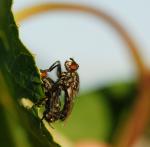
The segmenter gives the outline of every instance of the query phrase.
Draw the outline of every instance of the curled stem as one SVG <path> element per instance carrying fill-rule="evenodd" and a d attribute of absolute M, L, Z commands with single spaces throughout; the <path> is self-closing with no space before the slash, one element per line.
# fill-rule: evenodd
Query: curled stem
<path fill-rule="evenodd" d="M 140 72 L 144 70 L 145 70 L 145 66 L 142 60 L 138 51 L 138 48 L 134 41 L 132 39 L 122 26 L 121 24 L 117 22 L 114 18 L 103 11 L 99 9 L 99 10 L 86 6 L 79 5 L 75 4 L 55 3 L 44 3 L 46 4 L 42 4 L 34 6 L 27 8 L 24 9 L 16 13 L 15 16 L 16 22 L 20 23 L 21 22 L 29 18 L 30 17 L 44 12 L 60 10 L 69 11 L 77 11 L 87 13 L 89 13 L 95 16 L 99 19 L 101 20 L 102 19 L 115 29 L 122 38 L 129 48 L 131 53 L 132 53 L 134 59 L 136 64 L 137 64 L 137 68 L 139 69 L 139 73 Z"/>
<path fill-rule="evenodd" d="M 117 32 L 128 47 L 129 50 L 135 62 L 138 71 L 139 81 L 139 95 L 137 96 L 137 100 L 134 105 L 131 113 L 128 120 L 124 123 L 124 125 L 121 130 L 121 134 L 119 138 L 119 142 L 118 139 L 113 146 L 118 147 L 131 147 L 144 130 L 145 127 L 148 122 L 148 116 L 150 112 L 150 104 L 149 100 L 150 94 L 150 77 L 149 71 L 148 69 L 145 65 L 140 55 L 138 47 L 129 34 L 119 22 L 115 20 L 112 16 L 109 15 L 105 12 L 99 9 L 97 9 L 86 6 L 76 4 L 56 3 L 44 3 L 46 4 L 42 4 L 23 9 L 15 14 L 15 18 L 18 24 L 32 16 L 45 12 L 52 11 L 77 11 L 91 14 L 99 19 L 104 21 L 110 25 Z"/>

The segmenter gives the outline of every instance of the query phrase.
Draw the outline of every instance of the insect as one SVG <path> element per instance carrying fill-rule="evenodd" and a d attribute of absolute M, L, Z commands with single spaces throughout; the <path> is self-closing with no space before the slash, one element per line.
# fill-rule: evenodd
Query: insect
<path fill-rule="evenodd" d="M 44 105 L 45 107 L 45 111 L 43 112 L 43 116 L 41 120 L 45 119 L 48 122 L 54 122 L 58 120 L 60 120 L 64 121 L 70 114 L 72 110 L 74 102 L 74 98 L 77 94 L 79 90 L 79 77 L 77 71 L 79 67 L 79 66 L 75 61 L 74 59 L 70 58 L 70 60 L 65 62 L 64 66 L 65 64 L 66 71 L 62 72 L 61 68 L 61 64 L 60 61 L 56 61 L 50 68 L 44 70 L 40 70 L 43 83 L 43 87 L 45 92 L 45 98 L 40 100 L 36 105 Z M 58 79 L 55 81 L 48 77 L 48 72 L 52 72 L 51 71 L 56 68 L 57 69 L 56 72 Z M 64 103 L 63 107 L 60 106 L 62 106 L 60 98 L 61 96 L 62 90 L 64 93 Z"/>

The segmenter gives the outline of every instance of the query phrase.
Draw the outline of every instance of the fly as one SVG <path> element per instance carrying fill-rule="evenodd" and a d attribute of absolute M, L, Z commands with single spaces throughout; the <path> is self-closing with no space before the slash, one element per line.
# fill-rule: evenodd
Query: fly
<path fill-rule="evenodd" d="M 77 94 L 78 94 L 79 90 L 79 76 L 77 72 L 79 66 L 75 61 L 74 59 L 70 58 L 70 60 L 65 62 L 64 67 L 65 65 L 66 71 L 61 72 L 63 71 L 61 69 L 61 65 L 60 61 L 56 61 L 50 68 L 44 70 L 40 70 L 41 74 L 42 81 L 45 94 L 45 98 L 40 100 L 36 105 L 41 106 L 39 105 L 44 105 L 45 109 L 43 113 L 43 116 L 41 120 L 45 119 L 46 121 L 51 123 L 57 121 L 57 120 L 61 120 L 64 121 L 70 114 L 72 110 L 74 103 L 74 99 Z M 56 68 L 56 72 L 58 79 L 55 81 L 48 77 L 48 72 L 52 72 L 51 71 Z M 62 91 L 64 92 L 64 103 L 63 107 L 60 99 Z"/>

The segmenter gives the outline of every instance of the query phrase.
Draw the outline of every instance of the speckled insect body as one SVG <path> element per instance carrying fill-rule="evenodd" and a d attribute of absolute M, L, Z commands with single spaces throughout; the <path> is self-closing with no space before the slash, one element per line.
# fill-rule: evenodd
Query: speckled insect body
<path fill-rule="evenodd" d="M 64 72 L 61 71 L 61 65 L 59 61 L 56 61 L 50 68 L 45 70 L 41 70 L 41 77 L 43 82 L 43 86 L 45 93 L 45 98 L 38 102 L 38 105 L 43 105 L 45 106 L 45 110 L 43 113 L 42 121 L 44 119 L 48 122 L 54 122 L 58 120 L 60 120 L 64 121 L 70 114 L 72 110 L 74 102 L 74 98 L 77 94 L 79 90 L 79 77 L 77 71 L 77 70 L 79 66 L 71 57 L 70 60 L 71 61 L 66 61 L 65 64 L 66 71 Z M 58 79 L 54 82 L 48 75 L 47 73 L 52 71 L 55 68 L 57 68 L 57 75 Z M 63 108 L 60 99 L 62 91 L 64 91 L 64 103 Z"/>
<path fill-rule="evenodd" d="M 79 90 L 79 77 L 77 73 L 78 72 L 63 72 L 61 75 L 61 77 L 59 83 L 60 89 L 64 91 L 65 93 L 65 99 L 64 106 L 61 112 L 60 118 L 61 120 L 65 120 L 69 115 L 71 112 L 74 102 L 74 98 L 77 94 Z"/>

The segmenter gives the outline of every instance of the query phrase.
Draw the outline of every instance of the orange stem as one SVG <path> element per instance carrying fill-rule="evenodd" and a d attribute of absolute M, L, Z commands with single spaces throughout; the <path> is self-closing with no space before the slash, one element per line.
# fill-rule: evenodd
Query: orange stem
<path fill-rule="evenodd" d="M 45 3 L 47 4 L 43 4 L 34 6 L 27 8 L 26 8 L 22 10 L 17 13 L 16 12 L 15 18 L 17 22 L 21 22 L 33 16 L 44 12 L 51 11 L 61 10 L 68 11 L 78 11 L 92 14 L 100 19 L 102 19 L 114 28 L 122 38 L 129 48 L 131 52 L 139 70 L 139 72 L 143 71 L 145 68 L 144 64 L 142 60 L 138 51 L 138 48 L 129 35 L 121 25 L 120 23 L 119 23 L 112 17 L 103 11 L 92 8 L 91 7 L 74 4 L 56 3 Z"/>
<path fill-rule="evenodd" d="M 148 69 L 145 65 L 143 61 L 140 56 L 138 47 L 130 36 L 120 23 L 117 22 L 114 18 L 103 11 L 99 10 L 86 6 L 74 4 L 56 3 L 45 3 L 47 4 L 43 4 L 34 6 L 27 8 L 16 13 L 15 17 L 16 21 L 20 23 L 21 22 L 27 19 L 32 16 L 45 12 L 50 11 L 62 10 L 67 11 L 77 11 L 91 14 L 98 18 L 98 19 L 103 20 L 115 29 L 116 31 L 124 41 L 128 47 L 132 55 L 138 70 L 139 78 L 140 79 L 139 86 L 139 91 L 140 93 L 134 106 L 130 116 L 129 118 L 123 127 L 121 135 L 118 142 L 113 146 L 118 147 L 131 147 L 143 131 L 148 121 L 148 116 L 150 112 L 150 104 L 149 100 L 150 94 L 149 90 L 150 88 L 150 84 L 147 82 L 150 76 L 149 75 Z M 139 113 L 140 115 L 141 118 L 139 118 Z"/>

